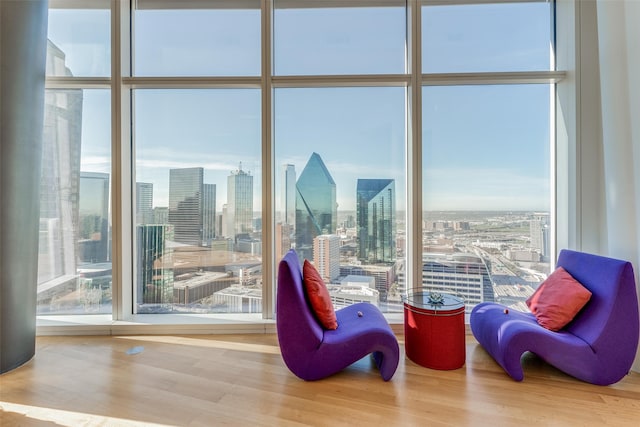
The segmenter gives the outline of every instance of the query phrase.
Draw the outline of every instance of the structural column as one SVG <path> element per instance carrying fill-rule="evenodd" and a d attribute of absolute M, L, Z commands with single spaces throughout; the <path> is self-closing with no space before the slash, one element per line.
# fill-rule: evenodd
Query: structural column
<path fill-rule="evenodd" d="M 636 2 L 627 0 L 616 2 L 601 1 L 597 2 L 601 86 L 604 174 L 607 226 L 606 233 L 608 240 L 607 252 L 610 256 L 634 262 L 637 290 L 640 295 L 640 283 L 638 274 L 640 259 L 640 242 L 638 233 L 640 226 L 640 181 L 639 124 L 640 106 L 637 99 L 640 94 L 640 87 L 637 83 L 637 74 L 640 69 L 640 46 L 638 39 L 637 21 L 640 16 L 640 8 Z M 634 371 L 640 370 L 640 351 L 633 366 Z"/>
<path fill-rule="evenodd" d="M 43 117 L 48 4 L 46 0 L 0 0 L 0 9 L 0 198 L 0 374 L 15 368 L 33 358 L 35 351 L 37 271 L 38 265 L 39 205 Z"/>

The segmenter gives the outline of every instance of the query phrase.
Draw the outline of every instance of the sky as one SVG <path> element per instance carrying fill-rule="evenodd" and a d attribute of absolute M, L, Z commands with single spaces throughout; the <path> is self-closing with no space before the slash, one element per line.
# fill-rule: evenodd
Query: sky
<path fill-rule="evenodd" d="M 426 210 L 548 210 L 550 205 L 549 122 L 550 89 L 548 85 L 507 85 L 499 86 L 427 86 L 423 88 L 423 197 Z M 276 208 L 279 204 L 280 164 L 293 163 L 299 176 L 313 151 L 321 156 L 337 184 L 338 209 L 354 210 L 357 178 L 395 178 L 399 209 L 404 209 L 406 184 L 407 95 L 404 87 L 355 88 L 278 88 L 274 90 L 273 124 L 276 171 Z M 136 181 L 154 183 L 154 206 L 167 206 L 169 168 L 204 166 L 205 182 L 217 184 L 218 210 L 226 200 L 227 176 L 241 165 L 254 176 L 254 207 L 259 208 L 261 195 L 261 102 L 259 89 L 194 90 L 135 90 L 134 95 L 134 128 Z M 274 20 L 274 75 L 403 73 L 405 65 L 405 17 L 403 8 L 368 9 L 366 13 L 352 8 L 276 10 Z M 423 69 L 424 73 L 549 70 L 549 3 L 524 3 L 516 5 L 432 6 L 423 8 Z M 134 60 L 136 76 L 258 76 L 260 71 L 260 16 L 256 10 L 163 11 L 137 11 Z M 50 11 L 49 38 L 65 52 L 67 64 L 75 76 L 109 77 L 109 11 L 92 10 L 82 11 Z M 108 90 L 84 90 L 82 171 L 110 172 L 110 99 Z"/>

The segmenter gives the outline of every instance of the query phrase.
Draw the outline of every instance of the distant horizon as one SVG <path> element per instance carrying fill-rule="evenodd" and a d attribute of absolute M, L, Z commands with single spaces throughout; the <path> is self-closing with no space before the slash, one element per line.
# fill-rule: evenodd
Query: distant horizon
<path fill-rule="evenodd" d="M 504 213 L 518 214 L 531 213 L 550 214 L 550 210 L 532 209 L 496 209 L 488 210 L 478 209 L 474 210 L 468 209 L 439 209 L 435 210 L 423 210 L 422 213 L 475 213 L 480 214 L 499 213 L 506 214 Z M 342 210 L 338 209 L 339 213 L 351 212 L 355 213 L 358 211 L 354 209 L 346 209 Z M 406 210 L 396 210 L 396 212 L 406 212 Z M 281 210 L 275 210 L 276 214 L 281 213 Z M 254 213 L 260 213 L 263 211 L 254 211 Z"/>
<path fill-rule="evenodd" d="M 477 209 L 473 210 L 469 209 L 438 209 L 434 210 L 423 210 L 423 212 L 434 213 L 449 213 L 453 212 L 476 213 L 538 213 L 547 214 L 551 213 L 547 210 L 533 209 L 490 209 L 492 210 L 484 209 Z M 354 209 L 346 209 L 342 210 L 338 209 L 339 212 L 358 212 Z M 154 206 L 154 208 L 168 208 L 168 206 Z M 253 213 L 261 213 L 261 210 L 254 210 Z M 396 212 L 406 212 L 406 210 L 396 210 Z M 282 212 L 281 210 L 277 210 L 274 212 L 278 213 Z"/>

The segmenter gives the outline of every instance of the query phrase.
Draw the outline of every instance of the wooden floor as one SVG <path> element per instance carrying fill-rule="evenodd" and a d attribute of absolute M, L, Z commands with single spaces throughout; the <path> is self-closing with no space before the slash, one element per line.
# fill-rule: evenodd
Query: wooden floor
<path fill-rule="evenodd" d="M 471 337 L 467 338 L 466 367 L 452 371 L 437 371 L 421 367 L 405 358 L 403 336 L 399 337 L 402 359 L 391 382 L 384 382 L 368 357 L 338 374 L 318 382 L 304 382 L 289 372 L 281 358 L 275 335 L 198 335 L 189 336 L 38 337 L 36 358 L 23 366 L 0 377 L 0 426 L 222 426 L 298 426 L 302 425 L 351 426 L 523 426 L 527 425 L 578 426 L 640 426 L 640 374 L 632 373 L 615 385 L 605 387 L 592 385 L 571 378 L 544 363 L 533 355 L 525 356 L 525 380 L 521 382 L 512 381 Z"/>

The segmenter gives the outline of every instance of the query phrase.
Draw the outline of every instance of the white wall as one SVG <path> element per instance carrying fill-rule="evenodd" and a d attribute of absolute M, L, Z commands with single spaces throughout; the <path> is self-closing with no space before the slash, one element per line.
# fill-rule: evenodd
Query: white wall
<path fill-rule="evenodd" d="M 608 252 L 611 256 L 632 261 L 635 267 L 637 284 L 640 256 L 638 234 L 640 215 L 640 129 L 638 103 L 640 95 L 638 80 L 640 73 L 640 50 L 638 46 L 640 31 L 636 28 L 640 18 L 640 7 L 637 1 L 623 0 L 616 2 L 597 0 L 597 9 L 601 97 L 602 105 L 602 139 L 604 167 L 604 192 L 607 215 L 606 231 Z M 637 353 L 634 370 L 640 370 L 640 359 Z"/>
<path fill-rule="evenodd" d="M 564 224 L 557 232 L 558 248 L 566 247 L 632 261 L 635 268 L 637 292 L 640 296 L 640 249 L 639 231 L 640 227 L 640 78 L 640 31 L 635 23 L 640 22 L 640 2 L 633 0 L 608 1 L 604 0 L 558 0 L 557 49 L 558 69 L 568 71 L 567 78 L 558 85 L 557 163 L 558 175 L 557 204 L 559 224 Z M 638 353 L 632 370 L 640 372 L 640 352 Z"/>

